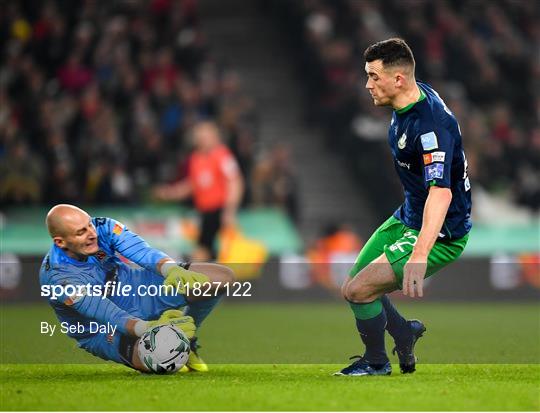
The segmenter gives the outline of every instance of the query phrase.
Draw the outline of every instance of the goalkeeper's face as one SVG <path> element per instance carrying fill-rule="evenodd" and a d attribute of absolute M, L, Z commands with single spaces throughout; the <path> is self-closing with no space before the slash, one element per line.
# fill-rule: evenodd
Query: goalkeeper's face
<path fill-rule="evenodd" d="M 89 216 L 80 214 L 79 216 L 73 217 L 65 222 L 63 236 L 61 236 L 61 243 L 60 247 L 67 251 L 71 255 L 77 258 L 84 258 L 97 253 L 99 249 L 98 244 L 98 239 L 96 230 Z"/>

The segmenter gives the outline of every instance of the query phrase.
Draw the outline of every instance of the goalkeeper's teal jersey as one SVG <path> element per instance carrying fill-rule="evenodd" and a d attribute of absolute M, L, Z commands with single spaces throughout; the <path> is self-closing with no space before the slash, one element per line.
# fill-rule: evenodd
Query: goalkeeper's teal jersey
<path fill-rule="evenodd" d="M 89 327 L 91 321 L 103 324 L 110 323 L 121 333 L 126 333 L 125 326 L 127 320 L 135 317 L 126 311 L 129 307 L 130 296 L 122 296 L 118 294 L 107 296 L 91 294 L 97 290 L 93 287 L 103 288 L 108 280 L 113 282 L 123 278 L 127 278 L 132 268 L 121 260 L 120 255 L 150 271 L 155 272 L 157 263 L 163 258 L 168 257 L 165 253 L 152 248 L 139 236 L 131 231 L 122 224 L 110 218 L 93 218 L 92 222 L 96 229 L 98 239 L 99 251 L 84 262 L 73 259 L 57 246 L 53 245 L 43 261 L 40 271 L 40 283 L 43 291 L 44 286 L 84 286 L 80 295 L 68 295 L 64 294 L 54 299 L 49 296 L 49 302 L 53 308 L 60 322 L 66 322 L 70 325 L 82 325 L 85 330 L 73 333 L 69 332 L 70 336 L 78 339 L 87 337 L 91 335 Z"/>

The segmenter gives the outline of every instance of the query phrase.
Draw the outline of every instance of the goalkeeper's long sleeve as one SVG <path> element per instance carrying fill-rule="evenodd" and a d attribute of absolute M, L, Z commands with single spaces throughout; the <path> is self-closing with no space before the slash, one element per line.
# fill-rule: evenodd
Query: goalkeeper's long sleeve
<path fill-rule="evenodd" d="M 86 287 L 90 284 L 90 288 L 96 284 L 94 279 L 91 274 L 78 267 L 76 273 L 71 266 L 66 266 L 61 269 L 59 269 L 50 274 L 49 283 L 52 285 L 59 285 L 64 287 L 71 285 L 76 288 L 80 287 L 81 294 L 68 295 L 64 293 L 53 299 L 51 297 L 51 302 L 55 307 L 64 306 L 66 315 L 71 317 L 67 320 L 68 324 L 73 324 L 78 321 L 83 324 L 87 330 L 89 321 L 95 321 L 99 323 L 109 323 L 116 327 L 116 331 L 127 334 L 126 323 L 128 319 L 137 319 L 119 307 L 108 298 L 91 290 L 89 292 Z M 83 316 L 82 320 L 79 316 Z"/>
<path fill-rule="evenodd" d="M 107 298 L 94 296 L 84 296 L 73 304 L 72 308 L 82 315 L 101 323 L 109 323 L 114 326 L 116 326 L 117 331 L 124 334 L 128 334 L 126 327 L 127 319 L 135 319 L 135 317 L 131 316 Z"/>
<path fill-rule="evenodd" d="M 123 224 L 111 218 L 94 218 L 93 220 L 100 239 L 108 244 L 110 248 L 133 262 L 146 269 L 154 272 L 158 272 L 156 266 L 161 259 L 169 257 L 162 251 L 151 247 L 142 237 L 131 231 Z"/>

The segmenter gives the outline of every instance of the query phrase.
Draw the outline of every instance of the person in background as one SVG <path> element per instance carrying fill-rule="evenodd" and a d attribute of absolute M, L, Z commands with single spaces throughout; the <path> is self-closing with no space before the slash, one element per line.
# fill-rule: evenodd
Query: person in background
<path fill-rule="evenodd" d="M 217 254 L 214 244 L 217 235 L 221 228 L 235 225 L 237 209 L 242 198 L 244 185 L 238 164 L 226 145 L 222 143 L 219 130 L 215 123 L 208 121 L 203 121 L 196 124 L 192 130 L 192 136 L 195 149 L 189 157 L 187 177 L 173 184 L 157 186 L 154 190 L 155 198 L 166 201 L 182 200 L 192 196 L 195 207 L 201 216 L 201 225 L 197 248 L 193 254 L 193 260 L 202 260 L 215 259 Z"/>

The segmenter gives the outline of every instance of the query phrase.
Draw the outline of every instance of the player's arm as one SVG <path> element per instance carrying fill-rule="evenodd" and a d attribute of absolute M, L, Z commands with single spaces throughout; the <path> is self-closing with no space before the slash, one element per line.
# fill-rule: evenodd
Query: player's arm
<path fill-rule="evenodd" d="M 185 284 L 192 284 L 198 282 L 202 284 L 208 282 L 209 278 L 206 275 L 187 270 L 177 265 L 175 261 L 165 253 L 157 249 L 153 248 L 141 237 L 117 221 L 109 218 L 95 218 L 95 224 L 101 238 L 108 241 L 111 248 L 119 253 L 126 258 L 146 269 L 160 274 L 164 276 L 165 280 L 164 284 L 173 286 L 179 293 L 185 294 Z"/>
<path fill-rule="evenodd" d="M 427 267 L 428 256 L 440 233 L 452 199 L 451 184 L 451 166 L 454 142 L 447 130 L 441 128 L 436 131 L 430 131 L 419 136 L 417 143 L 424 165 L 424 184 L 428 192 L 427 198 L 424 207 L 422 225 L 418 238 L 410 258 L 404 268 L 403 289 L 404 294 L 414 297 L 416 291 L 419 297 L 423 297 L 423 283 Z"/>
<path fill-rule="evenodd" d="M 130 335 L 140 337 L 145 331 L 158 325 L 171 324 L 181 329 L 189 339 L 193 338 L 196 331 L 196 327 L 193 318 L 189 316 L 185 316 L 180 310 L 172 310 L 174 309 L 165 311 L 157 320 L 146 321 L 137 319 L 129 319 L 126 324 L 126 329 Z"/>
<path fill-rule="evenodd" d="M 227 197 L 223 213 L 222 222 L 224 226 L 230 226 L 234 224 L 236 214 L 242 198 L 244 190 L 244 185 L 242 177 L 240 173 L 239 173 L 227 178 Z"/>
<path fill-rule="evenodd" d="M 100 285 L 85 284 L 83 280 L 76 276 L 65 271 L 59 271 L 51 276 L 51 284 L 64 286 L 71 285 L 77 290 L 70 295 L 66 295 L 65 290 L 62 294 L 50 298 L 51 302 L 56 300 L 66 306 L 72 309 L 85 318 L 91 319 L 103 324 L 108 323 L 116 327 L 117 331 L 123 334 L 139 337 L 148 329 L 154 326 L 162 324 L 174 324 L 183 330 L 189 338 L 193 337 L 195 331 L 195 327 L 192 317 L 184 316 L 179 310 L 173 310 L 165 312 L 158 320 L 152 320 L 148 321 L 137 318 L 119 307 L 109 299 L 103 295 L 104 292 Z"/>
<path fill-rule="evenodd" d="M 148 270 L 155 272 L 159 272 L 157 265 L 160 261 L 166 258 L 170 260 L 171 258 L 163 252 L 150 246 L 144 239 L 120 222 L 109 218 L 94 218 L 94 223 L 99 236 L 102 241 L 108 243 L 110 248 L 136 264 Z"/>
<path fill-rule="evenodd" d="M 188 197 L 192 194 L 193 190 L 192 185 L 189 179 L 185 179 L 180 181 L 173 184 L 167 185 L 161 185 L 154 188 L 153 193 L 154 197 L 159 200 L 169 201 L 178 200 L 182 200 Z"/>
<path fill-rule="evenodd" d="M 139 337 L 150 328 L 158 325 L 167 324 L 173 324 L 178 327 L 190 338 L 194 336 L 196 328 L 193 319 L 188 316 L 184 316 L 182 312 L 178 310 L 170 310 L 165 312 L 158 320 L 145 321 L 131 315 L 117 306 L 108 298 L 101 296 L 85 296 L 71 298 L 72 304 L 70 306 L 80 314 L 88 318 L 92 318 L 101 323 L 109 323 L 117 328 L 120 333 L 132 336 Z"/>
<path fill-rule="evenodd" d="M 422 227 L 410 258 L 404 268 L 403 293 L 415 297 L 415 287 L 419 297 L 423 297 L 423 282 L 427 266 L 428 257 L 431 250 L 439 235 L 452 199 L 451 189 L 433 186 L 429 190 L 429 192 L 424 209 Z"/>
<path fill-rule="evenodd" d="M 222 215 L 222 226 L 231 226 L 235 224 L 235 216 L 241 202 L 244 191 L 244 183 L 240 169 L 234 157 L 229 152 L 225 152 L 220 162 L 220 167 L 222 172 L 226 179 L 227 191 L 226 199 Z"/>
<path fill-rule="evenodd" d="M 53 272 L 48 280 L 52 290 L 59 286 L 63 287 L 61 294 L 49 296 L 51 304 L 61 303 L 75 311 L 80 315 L 86 318 L 91 319 L 103 324 L 108 323 L 116 327 L 118 331 L 124 334 L 135 335 L 134 329 L 134 325 L 139 319 L 131 315 L 107 298 L 103 296 L 103 289 L 101 285 L 93 285 L 88 283 L 78 275 L 66 269 L 62 269 Z"/>
<path fill-rule="evenodd" d="M 159 273 L 162 274 L 165 279 L 163 285 L 171 287 L 181 294 L 186 294 L 189 287 L 193 288 L 196 282 L 201 287 L 205 284 L 210 282 L 210 278 L 205 274 L 189 270 L 179 265 L 170 257 L 164 257 L 158 262 L 157 267 Z"/>
<path fill-rule="evenodd" d="M 109 218 L 105 218 L 106 224 L 104 231 L 104 235 L 110 240 L 110 244 L 112 248 L 123 256 L 142 267 L 154 272 L 161 274 L 165 279 L 163 284 L 171 286 L 180 294 L 186 294 L 186 285 L 192 285 L 197 282 L 201 284 L 209 282 L 209 277 L 203 274 L 188 270 L 180 266 L 170 257 L 165 253 L 157 249 L 153 248 L 141 237 L 137 234 L 131 231 L 122 224 Z"/>
<path fill-rule="evenodd" d="M 452 199 L 452 194 L 450 189 L 436 186 L 431 186 L 429 192 L 424 209 L 422 227 L 418 237 L 418 240 L 413 250 L 412 257 L 427 258 L 438 237 L 442 227 Z"/>

